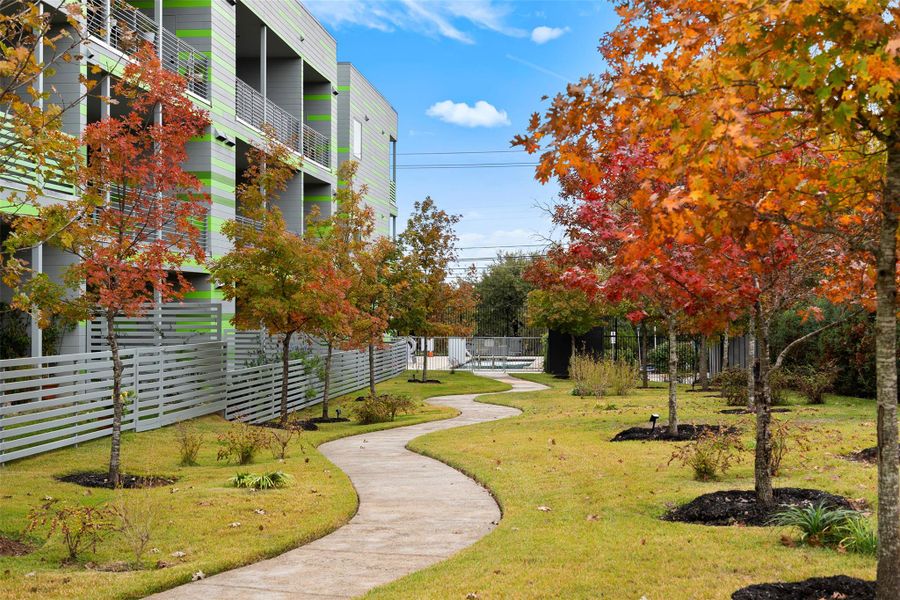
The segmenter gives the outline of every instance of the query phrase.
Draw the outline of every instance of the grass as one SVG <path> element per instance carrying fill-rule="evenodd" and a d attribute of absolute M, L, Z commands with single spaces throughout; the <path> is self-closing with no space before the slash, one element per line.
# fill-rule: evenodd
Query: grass
<path fill-rule="evenodd" d="M 91 489 L 55 481 L 54 476 L 82 470 L 102 470 L 108 459 L 108 440 L 99 440 L 16 462 L 0 469 L 0 534 L 15 537 L 26 528 L 28 511 L 46 496 L 95 506 L 116 500 L 117 494 L 140 495 L 157 509 L 157 523 L 148 547 L 159 549 L 145 558 L 145 569 L 114 573 L 87 569 L 83 564 L 60 567 L 65 554 L 62 544 L 55 538 L 46 543 L 42 536 L 32 535 L 27 539 L 39 549 L 26 557 L 0 557 L 0 598 L 136 598 L 189 581 L 192 574 L 202 570 L 206 575 L 270 557 L 327 534 L 348 521 L 356 511 L 357 498 L 349 479 L 313 448 L 326 441 L 369 431 L 453 417 L 454 409 L 424 405 L 411 414 L 398 416 L 395 422 L 361 426 L 354 423 L 324 424 L 319 431 L 302 433 L 301 442 L 292 441 L 285 462 L 275 460 L 267 449 L 260 452 L 254 464 L 244 467 L 216 462 L 216 435 L 230 427 L 221 417 L 207 416 L 191 423 L 206 436 L 198 458 L 199 467 L 180 467 L 175 426 L 148 432 L 123 434 L 124 470 L 129 473 L 178 476 L 179 480 L 171 486 L 146 490 L 118 491 Z M 407 375 L 379 384 L 378 393 L 405 393 L 418 400 L 437 395 L 504 391 L 510 386 L 461 372 L 452 375 L 440 373 L 443 384 L 419 385 L 406 383 Z M 229 479 L 242 470 L 258 473 L 280 470 L 293 478 L 288 487 L 257 492 L 230 487 Z M 132 559 L 121 538 L 113 535 L 85 558 L 99 565 Z M 341 406 L 347 416 L 357 392 L 333 401 L 332 408 Z M 164 569 L 153 568 L 158 560 L 172 564 Z M 315 407 L 308 409 L 309 417 L 318 414 Z"/>
<path fill-rule="evenodd" d="M 449 560 L 372 591 L 366 598 L 476 598 L 632 598 L 665 599 L 728 598 L 735 589 L 754 583 L 841 574 L 874 579 L 874 560 L 870 557 L 805 546 L 789 547 L 780 544 L 780 535 L 796 535 L 796 531 L 781 528 L 708 527 L 659 521 L 666 508 L 718 489 L 753 489 L 751 452 L 719 482 L 696 482 L 688 468 L 666 464 L 675 445 L 668 443 L 608 442 L 615 433 L 629 426 L 645 424 L 651 412 L 666 414 L 665 389 L 638 390 L 625 397 L 596 399 L 571 396 L 572 383 L 537 374 L 521 377 L 549 385 L 552 389 L 539 392 L 480 397 L 481 401 L 512 405 L 524 410 L 520 417 L 428 434 L 411 442 L 410 447 L 461 469 L 493 490 L 505 514 L 496 531 Z M 792 406 L 793 413 L 774 415 L 816 427 L 815 447 L 806 454 L 788 453 L 776 486 L 812 487 L 875 503 L 876 468 L 844 460 L 839 455 L 875 444 L 873 401 L 830 396 L 825 406 Z M 750 424 L 748 417 L 720 415 L 725 402 L 711 393 L 680 393 L 682 422 L 733 423 Z M 753 433 L 746 428 L 743 438 L 749 445 Z M 536 510 L 541 505 L 551 507 L 549 513 Z"/>

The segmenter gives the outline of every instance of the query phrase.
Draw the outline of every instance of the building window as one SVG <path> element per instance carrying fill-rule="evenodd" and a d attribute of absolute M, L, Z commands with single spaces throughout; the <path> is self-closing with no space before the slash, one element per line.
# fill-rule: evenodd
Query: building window
<path fill-rule="evenodd" d="M 353 139 L 352 148 L 354 157 L 361 160 L 362 154 L 362 124 L 358 121 L 354 119 L 353 122 Z"/>

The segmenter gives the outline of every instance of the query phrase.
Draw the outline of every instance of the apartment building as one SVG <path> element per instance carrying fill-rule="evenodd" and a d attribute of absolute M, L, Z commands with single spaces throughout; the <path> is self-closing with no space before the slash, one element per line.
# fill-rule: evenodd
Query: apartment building
<path fill-rule="evenodd" d="M 378 232 L 387 235 L 394 232 L 397 212 L 394 160 L 396 156 L 397 113 L 384 97 L 351 63 L 337 63 L 337 42 L 298 0 L 82 0 L 89 40 L 83 48 L 84 61 L 62 64 L 42 84 L 55 90 L 52 102 L 65 103 L 82 95 L 79 74 L 100 79 L 120 68 L 138 36 L 158 47 L 165 67 L 188 78 L 190 99 L 208 112 L 212 123 L 207 132 L 190 143 L 187 169 L 202 182 L 213 203 L 201 229 L 208 256 L 214 258 L 228 252 L 228 240 L 219 232 L 224 221 L 242 217 L 240 204 L 235 197 L 235 187 L 247 166 L 246 153 L 251 145 L 264 143 L 263 125 L 269 126 L 278 140 L 291 148 L 300 167 L 278 202 L 288 228 L 301 234 L 306 216 L 316 206 L 325 216 L 333 211 L 339 163 L 351 159 L 360 161 L 359 181 L 370 189 L 366 199 L 376 211 Z M 224 301 L 202 264 L 183 268 L 194 289 L 186 297 L 190 301 L 220 304 L 224 322 L 234 314 L 234 306 Z M 65 115 L 64 129 L 75 136 L 90 122 L 101 119 L 106 111 L 114 115 L 119 108 L 90 97 Z M 71 258 L 48 245 L 34 250 L 29 257 L 34 267 L 53 276 L 62 270 Z M 85 324 L 65 336 L 58 352 L 83 352 L 89 348 L 90 328 Z M 75 191 L 45 186 L 46 202 L 64 202 Z M 0 192 L 18 189 L 22 183 L 0 176 Z M 32 355 L 40 353 L 40 332 L 32 325 Z M 44 0 L 44 10 L 53 11 L 71 0 Z M 8 301 L 11 291 L 0 288 L 0 301 Z M 60 14 L 59 27 L 68 27 Z"/>

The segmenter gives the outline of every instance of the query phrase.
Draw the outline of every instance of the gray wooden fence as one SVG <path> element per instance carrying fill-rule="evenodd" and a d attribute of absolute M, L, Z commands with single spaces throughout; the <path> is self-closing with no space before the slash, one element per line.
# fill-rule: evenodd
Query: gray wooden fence
<path fill-rule="evenodd" d="M 258 367 L 228 370 L 228 349 L 225 341 L 192 344 L 130 348 L 120 351 L 124 365 L 123 390 L 126 394 L 126 410 L 122 427 L 126 431 L 145 431 L 206 414 L 221 412 L 229 419 L 260 422 L 278 414 L 281 373 L 281 364 L 269 364 Z M 45 357 L 0 360 L 0 463 L 110 435 L 113 415 L 111 352 L 106 351 Z M 368 380 L 368 358 L 364 352 L 336 352 L 332 376 L 332 388 L 336 396 L 364 387 Z M 304 368 L 302 361 L 292 361 L 289 379 L 291 392 L 290 411 L 322 401 L 321 382 Z M 383 380 L 401 373 L 406 367 L 406 343 L 399 342 L 377 352 L 377 379 Z"/>

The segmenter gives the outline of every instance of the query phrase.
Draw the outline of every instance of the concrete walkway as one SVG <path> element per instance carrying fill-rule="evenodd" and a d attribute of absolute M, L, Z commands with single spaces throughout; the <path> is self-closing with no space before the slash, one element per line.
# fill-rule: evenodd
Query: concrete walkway
<path fill-rule="evenodd" d="M 426 433 L 513 416 L 519 413 L 518 409 L 474 402 L 475 394 L 431 398 L 428 402 L 455 408 L 461 412 L 456 418 L 347 437 L 321 445 L 318 449 L 349 476 L 359 495 L 359 511 L 347 525 L 324 537 L 274 558 L 223 573 L 152 596 L 157 599 L 202 600 L 227 599 L 304 599 L 349 598 L 361 595 L 371 589 L 443 560 L 487 535 L 497 524 L 501 516 L 498 506 L 488 492 L 472 480 L 447 465 L 404 449 L 409 441 Z M 498 374 L 484 374 L 513 386 L 512 392 L 536 391 L 545 386 Z"/>

